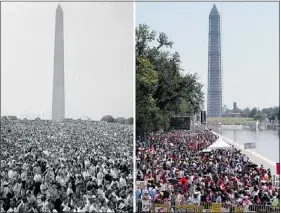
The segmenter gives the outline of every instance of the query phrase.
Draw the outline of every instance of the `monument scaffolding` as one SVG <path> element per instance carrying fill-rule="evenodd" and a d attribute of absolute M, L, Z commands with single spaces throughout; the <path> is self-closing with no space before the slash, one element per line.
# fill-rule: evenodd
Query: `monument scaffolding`
<path fill-rule="evenodd" d="M 209 32 L 208 55 L 208 84 L 207 107 L 207 117 L 220 117 L 222 114 L 222 83 L 221 50 L 221 38 L 220 15 L 215 4 L 214 5 L 209 15 Z"/>

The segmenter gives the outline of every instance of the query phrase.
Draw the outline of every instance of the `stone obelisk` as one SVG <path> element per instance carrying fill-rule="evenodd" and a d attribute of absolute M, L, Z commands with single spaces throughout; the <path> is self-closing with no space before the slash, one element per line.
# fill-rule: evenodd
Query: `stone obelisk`
<path fill-rule="evenodd" d="M 64 43 L 63 22 L 63 11 L 60 5 L 57 6 L 56 12 L 55 33 L 55 37 L 54 58 L 54 65 L 53 86 L 53 90 L 52 111 L 52 120 L 60 120 L 65 118 L 65 101 L 64 80 Z"/>

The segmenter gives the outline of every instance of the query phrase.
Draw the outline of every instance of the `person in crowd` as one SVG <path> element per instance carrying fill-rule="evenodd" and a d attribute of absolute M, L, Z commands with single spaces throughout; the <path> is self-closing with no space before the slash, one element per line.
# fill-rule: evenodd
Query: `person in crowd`
<path fill-rule="evenodd" d="M 233 147 L 229 149 L 208 150 L 206 149 L 219 138 L 210 131 L 206 129 L 199 129 L 193 132 L 180 130 L 182 131 L 162 132 L 152 134 L 138 140 L 136 148 L 136 181 L 144 181 L 148 184 L 142 189 L 137 189 L 135 193 L 137 201 L 150 198 L 152 202 L 158 202 L 172 204 L 179 204 L 183 202 L 199 205 L 202 203 L 213 203 L 234 204 L 240 206 L 250 206 L 251 204 L 272 205 L 279 206 L 279 189 L 272 186 L 272 175 L 270 170 L 254 164 L 240 151 Z"/>
<path fill-rule="evenodd" d="M 76 120 L 66 120 L 57 122 L 44 120 L 1 120 L 1 151 L 0 192 L 1 212 L 39 213 L 48 212 L 54 213 L 69 212 L 133 212 L 133 126 L 114 123 Z"/>

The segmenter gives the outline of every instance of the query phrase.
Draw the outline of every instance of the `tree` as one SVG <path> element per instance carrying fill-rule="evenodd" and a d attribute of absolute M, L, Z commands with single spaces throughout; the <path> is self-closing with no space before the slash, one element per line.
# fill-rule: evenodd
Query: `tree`
<path fill-rule="evenodd" d="M 126 119 L 126 124 L 131 125 L 135 124 L 134 123 L 133 117 L 130 117 Z"/>
<path fill-rule="evenodd" d="M 111 115 L 107 115 L 105 116 L 100 120 L 102 121 L 111 122 L 109 123 L 114 123 L 115 121 L 115 120 Z"/>
<path fill-rule="evenodd" d="M 266 119 L 266 114 L 264 114 L 259 111 L 260 112 L 256 112 L 258 113 L 253 117 L 255 121 L 256 120 L 263 121 Z"/>
<path fill-rule="evenodd" d="M 121 124 L 126 124 L 126 118 L 122 117 L 119 117 L 115 119 L 115 122 Z"/>
<path fill-rule="evenodd" d="M 249 113 L 249 117 L 252 118 L 254 118 L 258 111 L 258 110 L 255 106 Z"/>
<path fill-rule="evenodd" d="M 251 111 L 249 107 L 248 107 L 244 109 L 240 112 L 240 113 L 242 117 L 249 117 L 250 111 Z"/>
<path fill-rule="evenodd" d="M 266 113 L 267 118 L 270 120 L 276 120 L 274 119 L 280 120 L 280 108 L 279 106 L 277 107 L 263 108 L 262 111 L 265 115 Z"/>
<path fill-rule="evenodd" d="M 204 95 L 202 91 L 202 86 L 198 81 L 198 76 L 195 74 L 191 74 L 183 75 L 182 72 L 180 56 L 178 52 L 171 52 L 173 43 L 165 33 L 157 33 L 144 24 L 140 24 L 136 29 L 136 109 L 137 121 L 136 119 L 137 134 L 147 133 L 161 129 L 168 129 L 170 116 L 175 115 L 186 115 L 189 113 L 199 112 L 202 107 L 204 102 Z"/>
<path fill-rule="evenodd" d="M 153 68 L 152 64 L 146 59 L 141 58 L 137 58 L 138 65 L 136 68 L 137 73 L 136 74 L 136 112 L 138 119 L 136 120 L 137 128 L 137 132 L 150 132 L 156 124 L 155 122 L 158 120 L 158 113 L 159 109 L 156 106 L 156 102 L 153 97 L 156 87 L 158 81 L 158 77 L 157 73 Z"/>

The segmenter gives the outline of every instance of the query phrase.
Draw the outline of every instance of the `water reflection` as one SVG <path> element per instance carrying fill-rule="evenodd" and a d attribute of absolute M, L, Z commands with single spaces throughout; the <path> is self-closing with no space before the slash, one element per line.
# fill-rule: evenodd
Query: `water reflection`
<path fill-rule="evenodd" d="M 249 129 L 226 129 L 222 127 L 218 127 L 216 132 L 217 132 L 243 146 L 245 144 L 243 143 L 248 143 L 252 142 L 256 143 L 256 149 L 252 150 L 271 160 L 277 162 L 279 162 L 279 137 L 280 133 L 279 131 L 269 130 L 259 130 L 253 129 L 255 130 Z"/>

